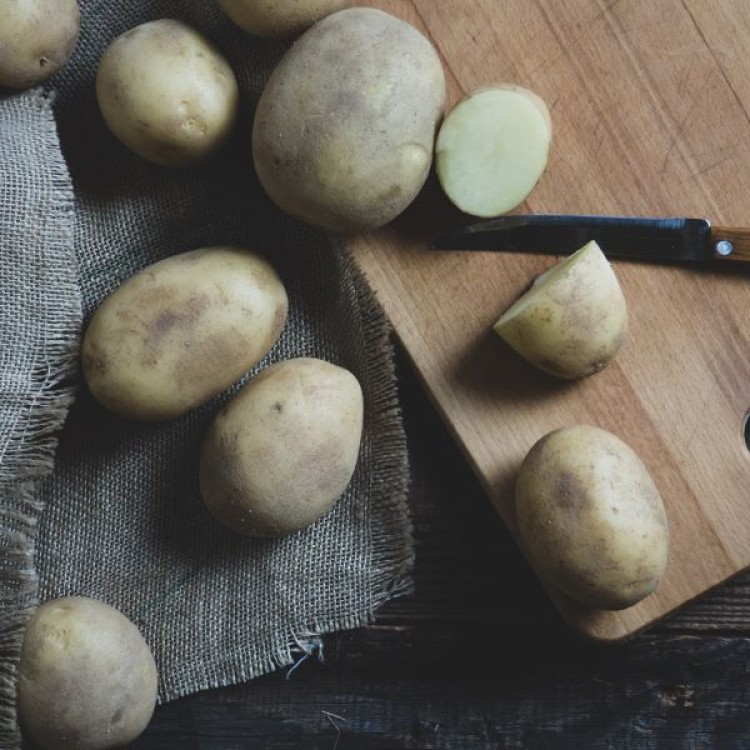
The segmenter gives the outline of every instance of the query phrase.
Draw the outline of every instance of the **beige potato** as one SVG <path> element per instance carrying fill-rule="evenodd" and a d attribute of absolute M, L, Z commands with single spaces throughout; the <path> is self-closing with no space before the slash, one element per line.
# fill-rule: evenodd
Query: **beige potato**
<path fill-rule="evenodd" d="M 424 184 L 431 165 L 436 128 L 445 107 L 445 79 L 440 59 L 429 41 L 411 25 L 376 9 L 353 8 L 329 15 L 306 32 L 286 54 L 267 83 L 258 104 L 253 130 L 253 157 L 258 178 L 272 200 L 286 212 L 305 221 L 343 233 L 362 232 L 388 223 L 412 202 Z"/>
<path fill-rule="evenodd" d="M 468 94 L 449 112 L 440 128 L 436 144 L 436 170 L 441 186 L 450 200 L 464 212 L 478 216 L 491 217 L 510 211 L 524 201 L 537 183 L 546 168 L 552 137 L 551 117 L 547 106 L 537 94 L 519 86 L 507 84 L 478 89 Z"/>
<path fill-rule="evenodd" d="M 15 89 L 27 89 L 46 79 L 61 69 L 73 54 L 79 36 L 80 14 L 77 0 L 5 0 L 0 6 L 0 87 L 9 87 Z"/>
<path fill-rule="evenodd" d="M 274 345 L 284 327 L 288 310 L 288 298 L 281 280 L 268 261 L 244 248 L 214 246 L 186 252 L 150 265 L 126 281 L 103 301 L 87 328 L 82 347 L 82 369 L 89 388 L 94 397 L 113 412 L 132 419 L 157 420 L 178 417 L 222 392 L 264 357 Z"/>
<path fill-rule="evenodd" d="M 570 379 L 585 377 L 600 371 L 613 359 L 626 340 L 628 327 L 627 306 L 618 281 L 610 264 L 596 243 L 592 241 L 539 276 L 528 291 L 501 316 L 494 326 L 494 331 L 529 362 L 552 375 Z"/>
<path fill-rule="evenodd" d="M 643 462 L 629 446 L 610 432 L 592 426 L 576 425 L 552 431 L 535 444 L 523 461 L 516 483 L 516 513 L 520 540 L 528 558 L 540 577 L 577 601 L 595 608 L 613 610 L 626 608 L 643 599 L 656 589 L 667 565 L 669 534 L 667 519 L 659 492 Z"/>
<path fill-rule="evenodd" d="M 66 597 L 47 602 L 39 607 L 26 625 L 17 682 L 17 705 L 22 728 L 44 750 L 102 750 L 124 746 L 141 734 L 152 718 L 157 696 L 157 670 L 149 647 L 134 624 L 115 608 L 96 600 L 83 597 Z"/>
<path fill-rule="evenodd" d="M 281 362 L 266 369 L 249 381 L 216 417 L 203 443 L 200 465 L 200 488 L 206 507 L 221 522 L 229 528 L 250 536 L 275 537 L 289 534 L 309 526 L 330 510 L 349 484 L 357 463 L 363 424 L 363 395 L 356 377 L 346 369 L 315 358 L 298 358 Z"/>
<path fill-rule="evenodd" d="M 96 95 L 102 115 L 110 131 L 127 147 L 147 160 L 169 167 L 188 167 L 203 161 L 215 153 L 231 134 L 237 118 L 239 95 L 234 73 L 220 52 L 200 33 L 180 21 L 169 19 L 162 19 L 140 25 L 117 37 L 109 46 L 100 60 L 96 80 Z"/>
<path fill-rule="evenodd" d="M 347 8 L 351 5 L 351 0 L 218 0 L 219 5 L 226 15 L 238 26 L 249 33 L 261 37 L 273 38 L 290 36 L 298 34 L 331 13 Z"/>

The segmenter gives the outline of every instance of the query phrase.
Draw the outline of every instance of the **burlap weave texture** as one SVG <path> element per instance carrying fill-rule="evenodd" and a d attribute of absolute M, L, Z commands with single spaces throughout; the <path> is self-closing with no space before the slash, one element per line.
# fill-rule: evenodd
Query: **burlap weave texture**
<path fill-rule="evenodd" d="M 332 239 L 284 216 L 269 203 L 254 179 L 250 149 L 251 114 L 264 83 L 285 48 L 283 44 L 252 39 L 231 25 L 211 2 L 125 0 L 116 4 L 82 0 L 82 34 L 73 60 L 46 88 L 54 92 L 54 114 L 70 180 L 57 150 L 50 106 L 39 93 L 24 95 L 37 104 L 22 129 L 0 132 L 0 174 L 24 173 L 32 183 L 22 189 L 4 177 L 0 208 L 0 241 L 4 262 L 2 283 L 18 284 L 38 308 L 52 307 L 63 320 L 54 371 L 54 404 L 45 406 L 46 467 L 53 456 L 55 430 L 68 409 L 72 387 L 78 393 L 61 435 L 53 474 L 11 497 L 3 489 L 3 530 L 19 549 L 11 555 L 8 540 L 0 545 L 4 593 L 13 604 L 14 616 L 3 619 L 4 747 L 11 747 L 12 671 L 24 614 L 35 600 L 70 594 L 92 595 L 116 606 L 137 623 L 155 653 L 160 671 L 160 699 L 167 700 L 202 689 L 239 682 L 291 663 L 324 633 L 365 624 L 383 601 L 408 587 L 412 552 L 406 498 L 408 472 L 388 328 L 379 306 L 347 253 Z M 264 253 L 278 269 L 290 296 L 290 319 L 278 345 L 248 376 L 274 361 L 295 356 L 317 356 L 350 368 L 362 382 L 366 405 L 365 428 L 358 469 L 344 497 L 327 517 L 302 533 L 275 542 L 240 538 L 216 524 L 200 503 L 197 481 L 198 450 L 206 427 L 228 393 L 177 421 L 155 424 L 134 423 L 111 415 L 89 396 L 75 368 L 79 333 L 105 295 L 143 266 L 178 252 L 213 244 L 238 244 Z M 107 131 L 95 104 L 94 81 L 97 61 L 111 39 L 131 26 L 160 17 L 180 18 L 206 34 L 223 52 L 237 74 L 242 96 L 241 121 L 230 145 L 205 166 L 185 171 L 158 168 L 127 151 Z M 27 350 L 51 328 L 36 308 L 20 309 L 0 303 L 0 317 L 12 324 L 2 348 Z M 33 236 L 43 248 L 51 243 L 38 233 L 49 224 L 60 213 L 61 256 L 47 255 L 50 267 L 35 268 L 7 261 Z M 0 467 L 3 481 L 30 478 L 3 472 L 19 441 L 7 428 L 10 400 L 0 402 L 0 437 L 7 449 Z M 6 360 L 11 381 L 39 371 L 39 361 Z M 0 98 L 0 127 L 10 121 L 24 94 Z M 9 232 L 2 219 L 24 208 L 22 234 Z M 46 183 L 33 172 L 41 159 L 58 170 Z M 46 132 L 51 156 L 29 147 Z M 37 193 L 54 189 L 47 204 L 36 205 Z M 30 316 L 36 321 L 32 333 L 17 327 Z M 40 518 L 34 566 L 28 561 L 35 542 L 36 520 Z M 24 517 L 23 530 L 14 529 L 14 517 Z M 13 559 L 26 560 L 22 572 Z"/>

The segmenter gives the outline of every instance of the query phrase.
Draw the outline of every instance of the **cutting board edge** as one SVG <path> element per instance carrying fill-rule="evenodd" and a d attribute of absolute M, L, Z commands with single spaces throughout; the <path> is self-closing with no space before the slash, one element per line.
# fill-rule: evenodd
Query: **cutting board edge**
<path fill-rule="evenodd" d="M 419 365 L 399 335 L 397 327 L 393 326 L 393 334 L 398 340 L 408 361 L 420 384 L 447 431 L 484 491 L 487 500 L 501 519 L 518 549 L 554 604 L 564 624 L 578 635 L 603 644 L 615 644 L 636 636 L 668 618 L 702 596 L 750 568 L 750 564 L 742 568 L 721 576 L 698 591 L 693 596 L 678 603 L 653 617 L 643 618 L 642 622 L 634 626 L 627 626 L 621 621 L 622 614 L 628 610 L 613 611 L 595 610 L 590 611 L 591 616 L 610 623 L 620 623 L 619 627 L 607 626 L 603 627 L 582 625 L 577 617 L 569 610 L 578 606 L 571 601 L 569 605 L 564 596 L 547 585 L 531 564 L 518 540 L 512 521 L 494 498 L 494 493 L 473 459 L 459 432 L 445 413 L 429 382 L 420 369 Z M 367 269 L 356 258 L 355 253 L 355 259 L 361 271 L 368 277 Z"/>

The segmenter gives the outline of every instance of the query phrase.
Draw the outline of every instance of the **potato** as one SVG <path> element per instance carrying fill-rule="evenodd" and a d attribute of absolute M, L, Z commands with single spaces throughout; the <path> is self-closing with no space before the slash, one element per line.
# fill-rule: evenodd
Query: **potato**
<path fill-rule="evenodd" d="M 237 118 L 239 96 L 237 83 L 232 69 L 216 48 L 198 32 L 178 20 L 162 19 L 140 25 L 117 37 L 109 46 L 100 60 L 96 78 L 96 95 L 102 115 L 110 131 L 126 146 L 147 160 L 169 167 L 188 167 L 203 161 L 215 153 L 231 134 Z"/>
<path fill-rule="evenodd" d="M 597 427 L 576 425 L 552 431 L 536 443 L 523 461 L 516 482 L 516 510 L 519 538 L 531 563 L 541 578 L 581 603 L 599 609 L 623 609 L 636 603 L 655 590 L 666 568 L 669 537 L 667 519 L 659 492 L 642 461 L 630 447 L 613 434 Z"/>
<path fill-rule="evenodd" d="M 414 199 L 425 182 L 431 165 L 436 127 L 445 106 L 445 78 L 438 55 L 427 39 L 408 23 L 373 8 L 351 8 L 328 16 L 303 34 L 283 58 L 266 85 L 257 108 L 253 130 L 253 157 L 258 178 L 272 200 L 284 211 L 307 222 L 343 233 L 361 232 L 384 225 L 401 213 Z"/>
<path fill-rule="evenodd" d="M 9 87 L 15 89 L 27 89 L 58 72 L 73 54 L 79 36 L 80 16 L 77 0 L 5 0 L 0 9 L 0 87 Z"/>
<path fill-rule="evenodd" d="M 157 669 L 149 648 L 135 625 L 116 609 L 100 601 L 83 597 L 66 597 L 47 602 L 39 607 L 27 623 L 20 660 L 17 688 L 17 703 L 21 728 L 46 750 L 102 750 L 126 745 L 143 732 L 152 717 L 157 697 Z"/>
<path fill-rule="evenodd" d="M 298 34 L 326 16 L 350 6 L 351 0 L 218 0 L 219 5 L 226 15 L 239 27 L 253 35 L 270 38 L 290 36 Z"/>
<path fill-rule="evenodd" d="M 346 369 L 315 358 L 297 358 L 275 364 L 251 379 L 217 416 L 204 440 L 200 462 L 200 488 L 206 507 L 221 522 L 229 528 L 250 536 L 275 537 L 292 533 L 310 525 L 326 513 L 342 495 L 350 481 L 357 463 L 363 423 L 363 395 L 356 377 Z"/>
<path fill-rule="evenodd" d="M 551 118 L 544 101 L 536 94 L 519 86 L 504 85 L 479 89 L 467 95 L 449 112 L 441 126 L 436 143 L 436 170 L 441 186 L 448 197 L 461 211 L 478 216 L 489 217 L 508 212 L 523 202 L 537 183 L 546 167 L 552 136 Z"/>
<path fill-rule="evenodd" d="M 628 319 L 626 303 L 614 271 L 597 244 L 592 240 L 573 254 L 553 266 L 535 280 L 531 288 L 501 316 L 494 326 L 494 331 L 528 361 L 539 368 L 555 376 L 571 379 L 584 377 L 600 371 L 614 358 L 627 337 Z"/>
<path fill-rule="evenodd" d="M 82 371 L 93 396 L 112 412 L 134 419 L 159 420 L 180 416 L 219 394 L 261 360 L 276 342 L 284 326 L 288 310 L 288 298 L 282 282 L 270 264 L 260 256 L 241 248 L 216 246 L 186 252 L 152 264 L 129 279 L 104 300 L 88 326 L 82 346 Z"/>

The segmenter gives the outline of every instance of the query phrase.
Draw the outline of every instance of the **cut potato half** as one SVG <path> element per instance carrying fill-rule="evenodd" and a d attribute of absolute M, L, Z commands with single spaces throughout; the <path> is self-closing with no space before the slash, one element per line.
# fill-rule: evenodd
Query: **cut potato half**
<path fill-rule="evenodd" d="M 572 379 L 588 376 L 601 370 L 612 360 L 626 339 L 628 324 L 626 303 L 613 269 L 596 242 L 591 241 L 537 277 L 529 290 L 502 315 L 494 326 L 494 331 L 530 363 L 555 376 Z"/>
<path fill-rule="evenodd" d="M 460 101 L 445 118 L 436 141 L 436 167 L 439 180 L 448 198 L 463 212 L 482 217 L 491 217 L 508 212 L 523 202 L 539 180 L 547 164 L 552 135 L 551 120 L 547 106 L 539 96 L 519 86 L 506 85 L 476 90 Z"/>

